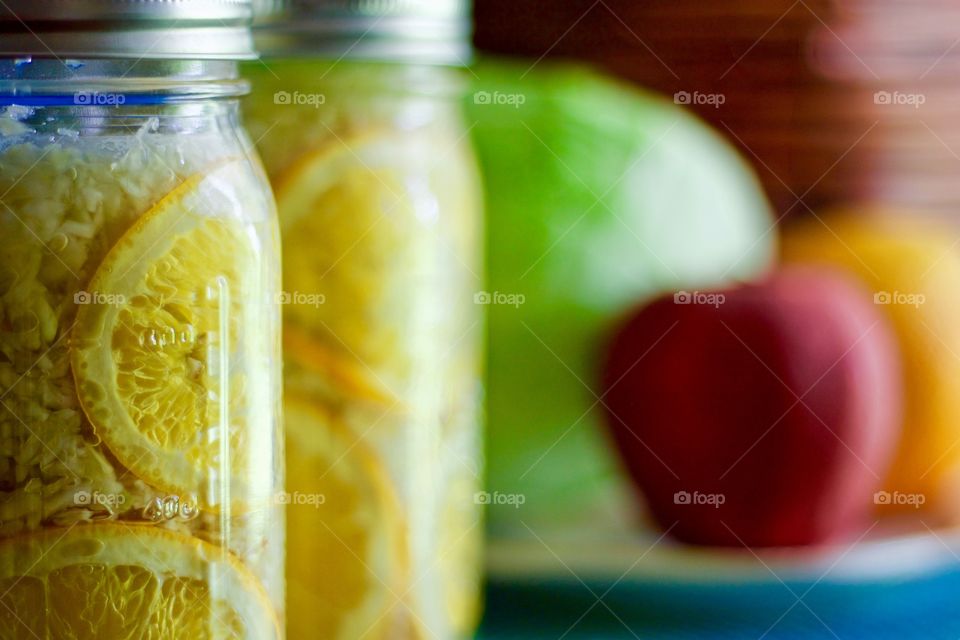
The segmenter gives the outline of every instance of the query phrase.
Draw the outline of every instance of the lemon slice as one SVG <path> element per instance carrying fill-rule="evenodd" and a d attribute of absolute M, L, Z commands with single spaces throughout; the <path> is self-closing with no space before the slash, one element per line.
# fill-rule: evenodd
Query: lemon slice
<path fill-rule="evenodd" d="M 387 636 L 394 627 L 401 606 L 397 604 L 408 568 L 403 526 L 396 497 L 383 467 L 373 452 L 324 412 L 299 398 L 288 396 L 285 406 L 288 504 L 287 509 L 287 604 L 289 637 L 337 640 L 375 639 Z"/>
<path fill-rule="evenodd" d="M 373 372 L 365 370 L 353 360 L 345 357 L 296 327 L 288 325 L 284 327 L 283 342 L 286 361 L 291 371 L 296 368 L 309 374 L 312 379 L 321 381 L 325 385 L 322 395 L 329 395 L 333 401 L 348 401 L 357 400 L 377 406 L 393 408 L 400 402 L 376 377 Z M 289 375 L 287 380 L 298 379 L 297 374 Z"/>
<path fill-rule="evenodd" d="M 71 343 L 71 361 L 81 404 L 96 432 L 123 465 L 153 486 L 184 496 L 195 496 L 203 506 L 248 502 L 247 478 L 260 476 L 250 468 L 251 452 L 271 445 L 252 439 L 270 436 L 266 423 L 270 399 L 254 381 L 267 344 L 263 322 L 265 301 L 257 298 L 264 290 L 251 231 L 238 213 L 254 206 L 244 190 L 250 179 L 244 161 L 227 162 L 211 172 L 189 178 L 139 219 L 107 254 L 88 286 L 93 303 L 79 306 Z"/>
<path fill-rule="evenodd" d="M 298 294 L 308 294 L 323 304 L 287 304 L 283 313 L 288 326 L 293 324 L 326 346 L 327 350 L 360 371 L 371 372 L 394 393 L 403 395 L 419 348 L 428 348 L 428 332 L 434 321 L 424 318 L 437 311 L 424 302 L 438 260 L 435 237 L 438 213 L 425 184 L 419 186 L 406 174 L 426 159 L 427 150 L 396 135 L 369 133 L 307 154 L 277 181 L 276 195 L 284 243 L 283 276 L 286 290 L 295 301 Z"/>
<path fill-rule="evenodd" d="M 129 527 L 111 524 L 95 524 L 45 530 L 41 533 L 0 542 L 0 639 L 67 638 L 74 640 L 152 640 L 195 639 L 266 640 L 280 638 L 278 619 L 260 583 L 231 554 L 198 539 L 151 527 Z"/>

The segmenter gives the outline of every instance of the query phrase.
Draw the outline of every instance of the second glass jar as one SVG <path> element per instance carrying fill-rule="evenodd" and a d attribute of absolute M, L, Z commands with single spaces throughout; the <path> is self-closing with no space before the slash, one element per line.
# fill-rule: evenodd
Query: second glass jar
<path fill-rule="evenodd" d="M 277 197 L 283 246 L 285 379 L 288 482 L 288 621 L 291 637 L 358 638 L 462 638 L 471 635 L 479 612 L 480 511 L 479 386 L 479 338 L 482 334 L 480 189 L 467 131 L 459 114 L 458 71 L 441 66 L 269 58 L 246 66 L 255 91 L 245 106 L 246 122 L 261 153 Z"/>

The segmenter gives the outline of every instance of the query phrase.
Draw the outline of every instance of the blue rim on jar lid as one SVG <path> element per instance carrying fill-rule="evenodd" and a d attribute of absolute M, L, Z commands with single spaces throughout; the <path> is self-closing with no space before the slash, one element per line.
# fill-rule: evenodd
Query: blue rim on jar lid
<path fill-rule="evenodd" d="M 67 58 L 205 59 L 248 59 L 256 57 L 251 34 L 252 0 L 3 0 L 0 4 L 0 57 L 23 56 Z"/>
<path fill-rule="evenodd" d="M 467 0 L 255 0 L 255 39 L 258 50 L 265 56 L 308 55 L 390 62 L 404 62 L 447 65 L 464 65 L 471 59 L 471 3 Z"/>

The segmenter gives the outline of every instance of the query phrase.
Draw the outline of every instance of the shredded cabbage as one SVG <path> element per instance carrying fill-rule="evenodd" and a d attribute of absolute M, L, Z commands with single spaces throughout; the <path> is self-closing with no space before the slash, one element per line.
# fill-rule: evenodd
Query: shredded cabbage
<path fill-rule="evenodd" d="M 0 538 L 49 524 L 66 524 L 90 519 L 134 517 L 157 495 L 118 463 L 99 440 L 79 405 L 69 362 L 70 330 L 86 285 L 107 252 L 133 222 L 186 177 L 232 152 L 218 133 L 183 136 L 155 132 L 156 122 L 149 123 L 133 136 L 42 136 L 32 133 L 20 122 L 27 114 L 13 107 L 0 114 Z M 93 500 L 96 495 L 111 496 L 110 500 Z"/>

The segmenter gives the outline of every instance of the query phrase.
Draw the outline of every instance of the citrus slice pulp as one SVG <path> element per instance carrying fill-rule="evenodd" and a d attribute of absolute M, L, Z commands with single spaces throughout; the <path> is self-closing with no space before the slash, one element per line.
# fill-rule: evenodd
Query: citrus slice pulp
<path fill-rule="evenodd" d="M 259 582 L 230 553 L 197 539 L 154 527 L 131 527 L 105 523 L 53 529 L 0 542 L 0 636 L 3 640 L 49 638 L 80 640 L 267 640 L 280 638 L 278 619 Z"/>
<path fill-rule="evenodd" d="M 227 162 L 211 172 L 189 178 L 139 219 L 108 253 L 88 285 L 92 303 L 79 306 L 71 342 L 71 361 L 81 405 L 97 433 L 123 465 L 152 486 L 184 496 L 194 496 L 205 506 L 244 502 L 250 443 L 247 414 L 256 408 L 246 375 L 258 348 L 251 344 L 252 307 L 266 302 L 253 299 L 261 286 L 255 252 L 246 224 L 239 219 L 243 190 L 244 161 Z"/>
<path fill-rule="evenodd" d="M 287 509 L 287 589 L 288 630 L 291 638 L 315 637 L 336 640 L 374 639 L 384 637 L 392 627 L 408 564 L 402 522 L 394 491 L 380 461 L 342 425 L 305 400 L 288 396 L 285 404 L 288 502 Z"/>
<path fill-rule="evenodd" d="M 362 372 L 371 372 L 394 393 L 402 393 L 412 365 L 414 344 L 423 322 L 418 319 L 424 307 L 420 298 L 436 257 L 430 248 L 437 221 L 430 218 L 430 205 L 417 201 L 417 185 L 411 184 L 406 173 L 427 152 L 397 136 L 373 132 L 308 153 L 278 180 L 276 193 L 284 244 L 284 284 L 290 294 L 310 294 L 322 304 L 288 304 L 283 313 L 288 326 L 295 325 Z"/>
<path fill-rule="evenodd" d="M 341 400 L 357 400 L 377 406 L 393 407 L 400 401 L 377 380 L 373 373 L 365 370 L 356 362 L 343 356 L 295 326 L 286 325 L 283 332 L 283 345 L 287 362 L 318 378 L 330 386 L 329 392 Z"/>

